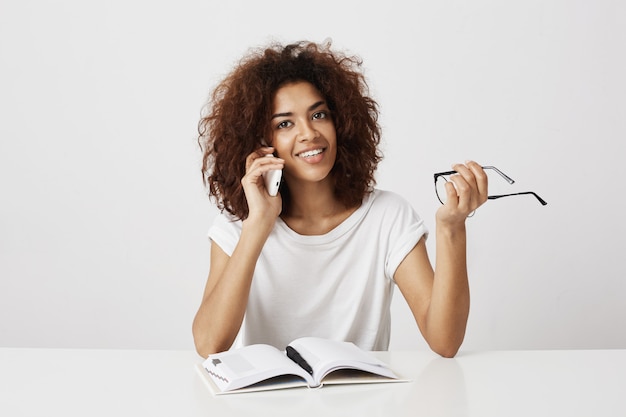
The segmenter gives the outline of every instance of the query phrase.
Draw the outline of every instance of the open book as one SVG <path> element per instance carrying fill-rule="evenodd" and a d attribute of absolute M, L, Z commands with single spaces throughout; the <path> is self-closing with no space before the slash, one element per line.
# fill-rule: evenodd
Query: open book
<path fill-rule="evenodd" d="M 400 378 L 383 362 L 349 342 L 341 342 L 313 337 L 305 337 L 293 341 L 284 352 L 270 345 L 258 344 L 210 355 L 203 363 L 196 365 L 199 373 L 214 395 L 239 392 L 258 391 L 297 387 L 319 387 L 325 384 L 347 384 L 407 381 Z"/>

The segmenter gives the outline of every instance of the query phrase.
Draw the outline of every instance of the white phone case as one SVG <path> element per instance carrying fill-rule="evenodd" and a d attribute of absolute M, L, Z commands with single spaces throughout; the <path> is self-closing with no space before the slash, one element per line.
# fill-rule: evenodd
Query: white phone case
<path fill-rule="evenodd" d="M 270 170 L 263 174 L 266 189 L 270 196 L 276 196 L 279 188 L 282 176 L 282 170 Z M 272 153 L 267 155 L 267 157 L 273 157 Z"/>

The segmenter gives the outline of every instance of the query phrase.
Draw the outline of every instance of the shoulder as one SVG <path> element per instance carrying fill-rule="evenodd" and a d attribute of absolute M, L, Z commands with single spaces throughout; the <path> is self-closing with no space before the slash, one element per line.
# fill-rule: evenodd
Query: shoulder
<path fill-rule="evenodd" d="M 376 189 L 368 198 L 370 206 L 368 215 L 380 222 L 382 226 L 403 228 L 413 224 L 423 225 L 423 220 L 408 200 L 402 196 L 394 192 L 385 190 Z"/>
<path fill-rule="evenodd" d="M 224 211 L 218 214 L 215 218 L 208 232 L 208 237 L 219 246 L 228 254 L 231 255 L 236 245 L 241 234 L 242 222 L 229 213 Z"/>
<path fill-rule="evenodd" d="M 222 211 L 215 217 L 212 224 L 211 229 L 228 229 L 232 230 L 241 229 L 243 223 L 237 218 L 231 214 L 226 211 Z"/>
<path fill-rule="evenodd" d="M 413 208 L 409 202 L 401 195 L 391 191 L 378 189 L 375 189 L 368 197 L 365 204 L 371 204 L 371 207 L 376 210 L 393 211 L 397 210 L 402 211 L 406 210 L 413 211 Z"/>
<path fill-rule="evenodd" d="M 408 203 L 404 197 L 397 193 L 392 191 L 380 189 L 374 189 L 371 195 L 376 199 L 382 201 L 399 202 L 403 202 Z"/>

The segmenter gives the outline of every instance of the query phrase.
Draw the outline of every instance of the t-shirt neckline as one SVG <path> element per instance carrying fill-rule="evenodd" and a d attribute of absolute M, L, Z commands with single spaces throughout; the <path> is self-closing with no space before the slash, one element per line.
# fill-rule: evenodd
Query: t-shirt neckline
<path fill-rule="evenodd" d="M 365 196 L 360 206 L 338 225 L 327 233 L 320 235 L 303 235 L 298 233 L 289 227 L 280 216 L 277 220 L 276 225 L 292 239 L 300 243 L 315 245 L 332 242 L 344 235 L 356 225 L 360 222 L 371 206 L 375 198 L 376 190 L 374 190 Z"/>

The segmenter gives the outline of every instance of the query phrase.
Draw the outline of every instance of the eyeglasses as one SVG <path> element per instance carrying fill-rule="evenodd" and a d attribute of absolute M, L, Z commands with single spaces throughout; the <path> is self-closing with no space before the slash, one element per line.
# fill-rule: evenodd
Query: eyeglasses
<path fill-rule="evenodd" d="M 447 172 L 434 173 L 435 188 L 437 196 L 441 204 L 445 204 L 447 197 L 447 193 L 445 188 L 445 184 L 450 181 L 449 176 L 458 172 L 456 171 L 447 171 Z M 543 206 L 547 205 L 547 202 L 534 192 L 530 191 L 522 192 L 488 196 L 488 199 L 493 200 L 505 197 L 521 195 L 533 195 Z M 494 166 L 483 166 L 482 169 L 489 169 L 494 171 L 507 181 L 509 184 L 513 184 L 515 181 Z"/>

